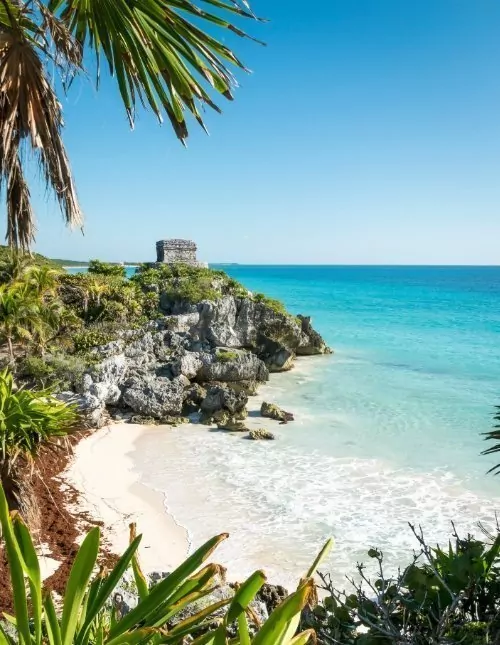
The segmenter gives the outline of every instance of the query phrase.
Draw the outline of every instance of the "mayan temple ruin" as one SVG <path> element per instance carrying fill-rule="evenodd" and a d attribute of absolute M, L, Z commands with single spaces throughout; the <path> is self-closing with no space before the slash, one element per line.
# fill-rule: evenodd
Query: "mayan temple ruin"
<path fill-rule="evenodd" d="M 167 239 L 156 242 L 157 263 L 165 263 L 170 264 L 181 263 L 199 267 L 206 266 L 207 263 L 199 262 L 197 258 L 197 247 L 194 241 L 178 239 Z"/>

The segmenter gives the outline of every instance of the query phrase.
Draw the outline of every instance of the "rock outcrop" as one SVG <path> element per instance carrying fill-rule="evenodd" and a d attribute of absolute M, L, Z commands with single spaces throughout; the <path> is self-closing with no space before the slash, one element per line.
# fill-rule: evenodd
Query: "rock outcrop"
<path fill-rule="evenodd" d="M 263 402 L 261 408 L 261 415 L 264 417 L 280 421 L 282 423 L 287 423 L 294 420 L 293 414 L 282 409 L 275 404 L 267 402 Z"/>
<path fill-rule="evenodd" d="M 296 355 L 326 354 L 331 352 L 319 334 L 311 327 L 310 318 L 300 316 L 296 318 L 290 315 L 274 309 L 265 303 L 247 298 L 238 298 L 234 296 L 226 296 L 214 301 L 204 301 L 195 305 L 174 301 L 166 294 L 161 295 L 161 305 L 166 313 L 181 317 L 182 325 L 176 324 L 176 330 L 182 330 L 215 347 L 239 349 L 244 348 L 248 349 L 264 362 L 270 371 L 284 371 L 291 368 Z"/>
<path fill-rule="evenodd" d="M 127 381 L 123 389 L 123 402 L 135 412 L 141 415 L 154 418 L 161 419 L 168 416 L 177 415 L 181 415 L 183 406 L 185 383 L 178 378 L 172 380 L 162 377 L 154 377 L 150 376 L 141 378 L 135 377 Z"/>
<path fill-rule="evenodd" d="M 248 438 L 252 440 L 275 440 L 275 435 L 263 427 L 258 429 L 254 429 L 249 432 Z"/>
<path fill-rule="evenodd" d="M 139 330 L 123 330 L 119 339 L 92 350 L 95 363 L 85 374 L 78 396 L 78 404 L 85 412 L 89 424 L 102 425 L 108 405 L 116 418 L 130 413 L 137 417 L 160 420 L 200 412 L 203 421 L 218 424 L 221 428 L 240 431 L 246 430 L 244 421 L 248 396 L 255 394 L 260 384 L 269 380 L 269 373 L 290 369 L 296 356 L 324 354 L 330 351 L 319 334 L 313 329 L 309 318 L 291 316 L 265 301 L 242 296 L 227 295 L 212 301 L 202 301 L 195 304 L 175 300 L 168 294 L 158 292 L 165 316 L 156 322 L 152 321 Z M 262 415 L 285 422 L 293 420 L 293 416 L 271 404 L 263 410 Z"/>

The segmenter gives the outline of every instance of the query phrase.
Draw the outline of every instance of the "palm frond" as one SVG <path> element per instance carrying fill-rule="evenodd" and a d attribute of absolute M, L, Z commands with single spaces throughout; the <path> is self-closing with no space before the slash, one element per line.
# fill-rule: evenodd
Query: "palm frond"
<path fill-rule="evenodd" d="M 189 20 L 189 16 L 206 25 L 219 27 L 243 37 L 250 37 L 223 16 L 228 13 L 245 18 L 257 19 L 246 3 L 226 0 L 206 0 L 205 4 L 212 7 L 214 11 L 206 11 L 186 0 L 50 0 L 49 9 L 60 17 L 83 48 L 90 47 L 99 59 L 102 53 L 108 64 L 110 72 L 116 79 L 131 127 L 134 125 L 137 101 L 152 109 L 161 123 L 165 112 L 178 138 L 184 143 L 189 134 L 184 112 L 189 111 L 202 127 L 206 129 L 200 110 L 203 103 L 220 112 L 210 95 L 210 89 L 232 100 L 232 90 L 238 84 L 229 66 L 248 71 L 231 49 Z"/>
<path fill-rule="evenodd" d="M 0 61 L 0 135 L 2 140 L 0 166 L 8 194 L 10 187 L 22 195 L 25 206 L 10 211 L 8 239 L 10 244 L 28 249 L 34 233 L 33 209 L 25 207 L 30 196 L 21 173 L 19 161 L 23 146 L 28 142 L 36 153 L 47 187 L 54 191 L 67 224 L 73 226 L 82 224 L 83 219 L 61 133 L 63 125 L 61 106 L 47 76 L 41 59 L 27 32 L 19 21 L 3 39 Z"/>
<path fill-rule="evenodd" d="M 34 239 L 35 228 L 34 223 L 35 219 L 30 199 L 30 193 L 28 185 L 24 177 L 21 163 L 18 155 L 14 158 L 12 166 L 7 174 L 6 183 L 7 219 L 7 232 L 6 236 L 9 246 L 16 248 L 20 247 L 27 248 Z M 0 186 L 2 178 L 0 175 Z"/>
<path fill-rule="evenodd" d="M 483 434 L 486 441 L 495 441 L 495 444 L 484 450 L 481 454 L 486 455 L 494 454 L 500 452 L 500 406 L 495 406 L 494 420 L 495 424 L 493 430 L 490 431 Z M 491 468 L 488 473 L 500 474 L 500 463 Z"/>

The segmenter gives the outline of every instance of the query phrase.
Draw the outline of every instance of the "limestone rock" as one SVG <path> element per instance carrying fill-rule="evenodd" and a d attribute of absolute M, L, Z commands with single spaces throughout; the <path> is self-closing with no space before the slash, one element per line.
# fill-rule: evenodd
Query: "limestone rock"
<path fill-rule="evenodd" d="M 194 384 L 185 390 L 184 395 L 184 411 L 187 415 L 198 411 L 201 405 L 207 394 L 207 390 L 198 384 Z"/>
<path fill-rule="evenodd" d="M 171 364 L 172 373 L 176 376 L 182 375 L 190 379 L 192 379 L 196 377 L 203 365 L 203 363 L 198 353 L 190 352 L 186 352 Z"/>
<path fill-rule="evenodd" d="M 283 587 L 279 585 L 274 585 L 265 583 L 256 595 L 256 600 L 264 603 L 270 615 L 282 601 L 289 595 L 287 590 Z"/>
<path fill-rule="evenodd" d="M 114 355 L 122 353 L 124 348 L 124 340 L 118 339 L 96 348 L 91 351 L 91 354 L 97 355 L 100 358 L 107 358 Z"/>
<path fill-rule="evenodd" d="M 221 422 L 217 423 L 217 427 L 220 429 L 235 432 L 248 432 L 249 430 L 245 424 L 244 421 L 240 420 L 233 416 L 226 416 Z"/>
<path fill-rule="evenodd" d="M 113 405 L 117 403 L 121 396 L 120 386 L 124 381 L 127 375 L 128 369 L 128 364 L 124 354 L 119 354 L 110 357 L 88 370 L 83 379 L 82 389 L 84 394 L 88 394 L 97 398 L 105 405 Z"/>
<path fill-rule="evenodd" d="M 197 374 L 197 379 L 203 382 L 209 381 L 238 382 L 242 381 L 263 382 L 267 381 L 269 377 L 269 373 L 264 363 L 256 356 L 249 352 L 239 350 L 219 349 L 213 354 L 204 354 L 200 355 L 202 363 Z"/>
<path fill-rule="evenodd" d="M 263 402 L 261 408 L 261 415 L 265 417 L 280 421 L 284 423 L 295 420 L 293 414 L 285 411 L 275 404 L 267 402 Z"/>
<path fill-rule="evenodd" d="M 127 405 L 135 412 L 141 415 L 152 417 L 157 419 L 161 419 L 172 415 L 176 416 L 181 414 L 182 410 L 184 395 L 184 388 L 182 382 L 178 379 L 171 380 L 160 377 L 134 378 L 127 382 L 123 390 L 123 401 Z"/>
<path fill-rule="evenodd" d="M 263 427 L 258 429 L 254 429 L 249 432 L 248 438 L 254 440 L 275 440 L 275 435 Z"/>
<path fill-rule="evenodd" d="M 236 348 L 248 348 L 263 361 L 270 371 L 282 371 L 292 368 L 294 355 L 329 353 L 328 348 L 319 334 L 313 330 L 309 319 L 295 317 L 277 310 L 265 302 L 257 301 L 250 298 L 237 298 L 233 296 L 225 296 L 216 301 L 205 301 L 197 305 L 198 320 L 191 311 L 182 310 L 182 303 L 177 303 L 181 315 L 190 315 L 189 324 L 184 323 L 183 329 L 196 336 L 200 342 L 206 341 L 215 347 Z"/>
<path fill-rule="evenodd" d="M 86 426 L 92 428 L 100 428 L 107 424 L 108 417 L 103 401 L 87 392 L 81 395 L 76 394 L 71 391 L 66 391 L 55 394 L 58 399 L 67 403 L 74 403 L 82 417 Z"/>
<path fill-rule="evenodd" d="M 319 333 L 315 330 L 313 328 L 311 324 L 311 318 L 300 315 L 297 317 L 301 322 L 302 337 L 301 342 L 296 351 L 298 355 L 306 355 L 329 354 L 334 353 L 327 345 Z"/>
<path fill-rule="evenodd" d="M 207 390 L 207 394 L 201 405 L 202 412 L 212 414 L 219 410 L 227 410 L 232 413 L 240 412 L 245 408 L 248 401 L 248 396 L 243 392 L 235 392 L 232 388 L 221 386 L 212 386 Z"/>

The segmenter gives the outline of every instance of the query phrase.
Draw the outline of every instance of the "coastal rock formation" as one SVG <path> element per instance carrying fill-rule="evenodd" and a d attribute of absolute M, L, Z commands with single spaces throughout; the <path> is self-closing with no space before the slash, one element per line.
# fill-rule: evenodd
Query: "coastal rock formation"
<path fill-rule="evenodd" d="M 174 415 L 181 415 L 182 411 L 184 395 L 184 383 L 178 378 L 172 380 L 162 377 L 147 376 L 149 377 L 134 377 L 126 382 L 123 392 L 123 402 L 135 412 L 141 415 L 160 419 Z"/>
<path fill-rule="evenodd" d="M 168 293 L 163 293 L 160 302 L 162 308 L 169 316 L 178 318 L 175 325 L 175 330 L 192 335 L 214 347 L 233 349 L 247 348 L 265 363 L 270 372 L 283 371 L 291 368 L 296 355 L 326 354 L 331 352 L 321 337 L 311 326 L 309 318 L 295 317 L 272 308 L 264 302 L 232 296 L 226 296 L 215 301 L 204 301 L 194 305 L 177 301 Z"/>
<path fill-rule="evenodd" d="M 283 423 L 287 423 L 294 420 L 293 414 L 285 411 L 275 404 L 267 402 L 263 402 L 261 408 L 261 416 L 277 420 Z"/>
<path fill-rule="evenodd" d="M 263 427 L 258 429 L 250 430 L 248 438 L 252 440 L 275 440 L 275 435 Z"/>
<path fill-rule="evenodd" d="M 233 389 L 229 387 L 220 385 L 216 385 L 209 388 L 205 397 L 201 404 L 201 411 L 207 415 L 213 415 L 217 411 L 225 410 L 232 414 L 240 413 L 245 409 L 248 402 L 248 397 L 244 391 L 237 392 Z"/>
<path fill-rule="evenodd" d="M 108 416 L 104 402 L 97 397 L 87 393 L 79 395 L 71 391 L 64 391 L 55 395 L 58 399 L 67 403 L 75 403 L 83 419 L 86 426 L 90 428 L 102 428 L 108 421 Z"/>
<path fill-rule="evenodd" d="M 243 431 L 248 397 L 256 393 L 259 385 L 269 380 L 269 373 L 291 369 L 296 356 L 325 354 L 330 351 L 321 337 L 313 328 L 309 317 L 290 315 L 279 302 L 258 295 L 254 296 L 224 274 L 190 266 L 179 268 L 166 259 L 164 269 L 149 268 L 149 277 L 143 288 L 147 294 L 157 294 L 162 315 L 138 329 L 123 329 L 116 340 L 91 350 L 95 364 L 85 372 L 79 393 L 85 399 L 80 402 L 90 411 L 89 418 L 101 423 L 100 415 L 107 405 L 112 407 L 113 415 L 130 412 L 145 418 L 163 419 L 173 416 L 200 413 L 203 422 L 217 423 L 221 428 Z M 262 414 L 285 423 L 294 419 L 292 415 L 271 404 L 264 404 Z"/>
<path fill-rule="evenodd" d="M 120 386 L 124 381 L 128 371 L 128 365 L 125 355 L 120 353 L 114 356 L 111 356 L 92 368 L 84 375 L 82 388 L 84 394 L 87 393 L 97 398 L 105 405 L 112 405 L 117 404 L 122 394 Z M 111 343 L 103 347 L 102 351 L 105 356 L 109 354 L 111 350 L 110 345 L 115 345 L 114 349 L 118 351 L 122 347 L 117 343 Z"/>
<path fill-rule="evenodd" d="M 201 361 L 201 365 L 197 374 L 197 379 L 203 382 L 212 381 L 235 382 L 242 381 L 263 382 L 267 381 L 269 377 L 269 373 L 264 363 L 252 353 L 240 350 L 218 350 L 213 354 L 204 354 L 200 355 Z"/>

